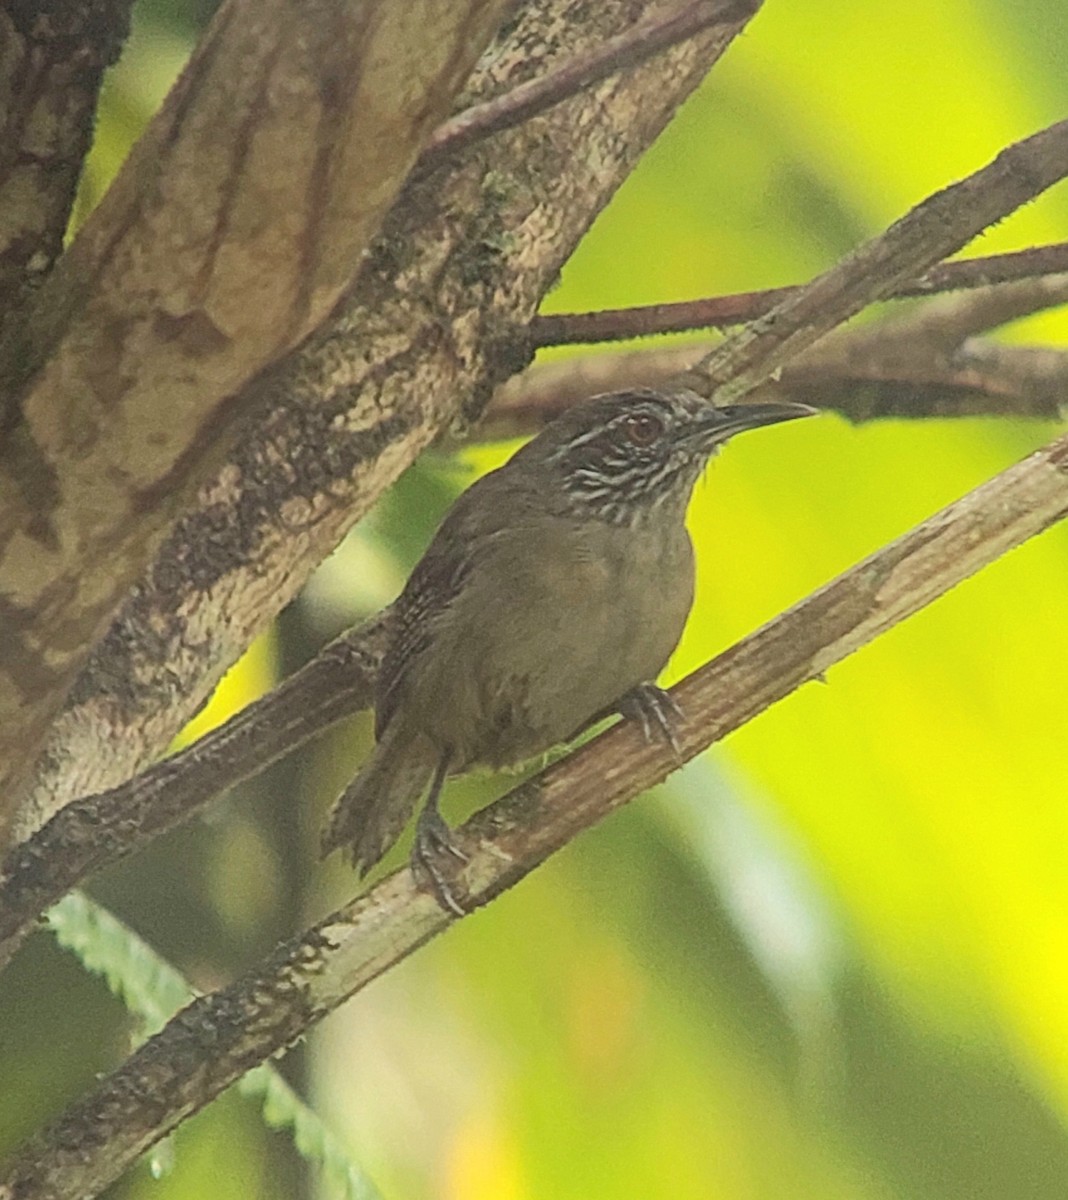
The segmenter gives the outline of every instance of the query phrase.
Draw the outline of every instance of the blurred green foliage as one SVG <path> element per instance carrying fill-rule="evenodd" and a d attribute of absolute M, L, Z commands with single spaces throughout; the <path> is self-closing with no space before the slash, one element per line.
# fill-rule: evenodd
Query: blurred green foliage
<path fill-rule="evenodd" d="M 390 1200 L 670 1197 L 962 1200 L 1064 1197 L 1068 1172 L 1068 817 L 1063 693 L 1068 652 L 1068 530 L 1060 528 L 1029 544 L 768 713 L 563 853 L 508 895 L 417 954 L 339 1012 L 282 1066 L 341 1132 Z M 546 305 L 556 311 L 672 299 L 802 281 L 940 186 L 988 161 L 1004 144 L 1064 115 L 1068 10 L 1060 0 L 771 1 L 595 225 Z M 1052 426 L 994 421 L 888 423 L 856 428 L 830 417 L 738 440 L 714 467 L 691 512 L 700 565 L 698 604 L 669 676 L 676 678 L 884 542 L 1051 437 Z M 223 802 L 204 823 L 181 831 L 95 884 L 94 891 L 205 988 L 224 980 L 353 890 L 345 869 L 314 865 L 315 831 L 323 809 L 365 750 L 370 732 L 357 720 Z M 104 991 L 41 936 L 0 982 L 0 1150 L 11 1145 L 122 1057 L 132 1026 Z M 417 466 L 328 563 L 205 719 L 216 721 L 297 661 L 396 590 L 464 476 L 501 460 L 500 446 Z M 179 1132 L 175 1171 L 157 1183 L 141 1168 L 113 1189 L 124 1197 L 292 1197 L 316 1191 L 285 1138 L 262 1127 L 254 1108 L 230 1095 Z M 81 206 L 92 205 L 185 55 L 206 5 L 145 0 L 132 44 L 109 84 Z M 1068 235 L 1068 196 L 1061 187 L 987 234 L 975 250 L 1017 248 Z M 449 790 L 454 817 L 488 800 L 501 781 L 463 780 Z M 1056 312 L 1023 323 L 1007 335 L 1064 343 L 1068 326 Z"/>

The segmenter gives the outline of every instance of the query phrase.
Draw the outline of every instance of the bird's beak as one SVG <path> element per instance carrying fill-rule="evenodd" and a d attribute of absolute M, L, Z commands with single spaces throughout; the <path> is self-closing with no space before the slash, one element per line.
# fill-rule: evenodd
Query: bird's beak
<path fill-rule="evenodd" d="M 714 443 L 721 443 L 738 433 L 763 426 L 816 415 L 820 411 L 805 404 L 782 402 L 767 402 L 724 406 L 709 406 L 707 413 L 698 418 L 693 436 Z"/>

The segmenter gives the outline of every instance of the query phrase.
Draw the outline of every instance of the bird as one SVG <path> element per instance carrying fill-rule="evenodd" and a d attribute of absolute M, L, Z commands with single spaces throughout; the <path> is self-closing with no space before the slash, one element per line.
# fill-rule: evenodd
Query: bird
<path fill-rule="evenodd" d="M 477 767 L 510 768 L 532 760 L 615 712 L 638 723 L 647 739 L 661 737 L 675 748 L 680 711 L 656 680 L 679 641 L 694 599 L 694 553 L 684 518 L 693 489 L 708 462 L 735 433 L 815 414 L 807 405 L 781 401 L 716 406 L 687 387 L 636 388 L 595 396 L 562 412 L 497 469 L 481 477 L 455 500 L 389 612 L 387 637 L 374 694 L 376 744 L 367 761 L 337 801 L 322 834 L 322 854 L 343 848 L 362 877 L 401 835 L 424 792 L 410 863 L 418 880 L 428 881 L 443 908 L 457 916 L 466 912 L 442 869 L 443 855 L 464 860 L 438 807 L 445 779 Z"/>

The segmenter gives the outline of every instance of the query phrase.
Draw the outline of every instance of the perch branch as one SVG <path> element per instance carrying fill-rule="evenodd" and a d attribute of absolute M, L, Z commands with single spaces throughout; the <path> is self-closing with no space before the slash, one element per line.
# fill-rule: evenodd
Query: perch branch
<path fill-rule="evenodd" d="M 787 343 L 798 349 L 816 340 L 816 329 L 826 329 L 830 317 L 819 311 L 813 313 L 813 332 L 797 326 L 798 313 L 812 312 L 812 297 L 817 297 L 842 320 L 862 305 L 864 293 L 885 294 L 887 279 L 924 269 L 923 256 L 940 257 L 947 243 L 958 244 L 1029 197 L 1024 186 L 1005 187 L 1005 162 L 1029 162 L 1019 148 L 1031 148 L 1037 160 L 1023 177 L 1027 187 L 1040 189 L 1052 181 L 1053 167 L 1038 171 L 1051 151 L 1046 131 L 1022 143 L 998 157 L 994 164 L 923 202 L 879 237 L 870 242 L 763 319 L 755 331 L 748 328 L 735 335 L 697 365 L 698 381 L 706 383 L 734 368 L 741 374 L 723 388 L 736 398 L 766 383 L 778 368 Z M 17 877 L 32 895 L 51 895 L 80 881 L 81 875 L 47 877 L 49 861 L 76 863 L 86 852 L 83 847 L 68 856 L 52 841 L 47 857 L 34 853 L 32 840 L 25 851 L 29 856 L 4 865 L 2 887 Z M 200 791 L 183 794 L 180 805 L 169 800 L 181 785 L 170 780 L 164 763 L 158 770 L 161 787 L 145 796 L 141 823 L 126 834 L 142 837 L 160 831 L 211 798 Z M 22 932 L 39 910 L 12 905 L 12 930 Z M 997 196 L 983 203 L 973 195 L 978 180 L 988 180 Z M 122 836 L 105 838 L 97 827 L 92 840 L 116 854 Z M 157 818 L 147 810 L 156 804 L 167 805 L 167 819 Z M 963 188 L 971 204 L 950 202 Z M 1068 138 L 1068 124 L 1052 127 L 1061 139 Z M 80 815 L 94 812 L 91 799 L 75 811 Z M 92 856 L 96 866 L 111 859 L 102 851 Z M 0 947 L 0 953 L 17 941 L 14 931 Z M 223 784 L 216 772 L 206 777 L 214 788 Z M 52 826 L 51 839 L 63 831 L 62 821 Z M 973 225 L 952 224 L 956 214 Z M 1068 156 L 1064 156 L 1057 170 L 1068 170 Z M 86 840 L 75 817 L 79 843 Z"/>
<path fill-rule="evenodd" d="M 51 1127 L 30 1139 L 0 1178 L 0 1200 L 70 1200 L 99 1192 L 147 1149 L 251 1068 L 292 1044 L 340 1003 L 453 922 L 432 896 L 417 889 L 406 867 L 275 952 L 270 959 L 232 985 L 193 1002 Z M 760 629 L 680 683 L 673 692 L 686 717 L 679 735 L 681 758 L 686 761 L 939 596 L 1004 553 L 1068 515 L 1068 436 L 1064 436 L 938 513 Z M 475 908 L 509 888 L 577 834 L 666 776 L 680 764 L 660 743 L 647 743 L 631 723 L 621 723 L 473 817 L 457 834 L 457 845 L 468 858 L 455 883 Z"/>

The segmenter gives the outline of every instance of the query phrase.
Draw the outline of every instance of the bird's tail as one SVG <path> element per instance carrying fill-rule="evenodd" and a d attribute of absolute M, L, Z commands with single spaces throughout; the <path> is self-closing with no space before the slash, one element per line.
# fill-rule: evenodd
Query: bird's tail
<path fill-rule="evenodd" d="M 403 831 L 437 764 L 435 752 L 429 742 L 402 729 L 402 722 L 394 721 L 386 730 L 363 768 L 340 796 L 331 813 L 321 839 L 321 853 L 324 857 L 342 846 L 361 876 L 377 863 Z"/>

